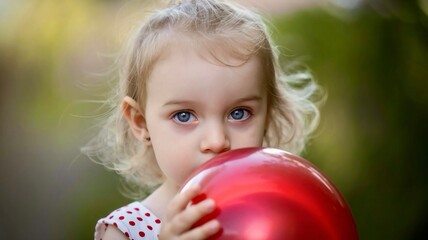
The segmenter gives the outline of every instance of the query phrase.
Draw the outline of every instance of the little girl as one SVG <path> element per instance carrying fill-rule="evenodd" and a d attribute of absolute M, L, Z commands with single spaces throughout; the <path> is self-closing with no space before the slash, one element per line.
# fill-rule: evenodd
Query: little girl
<path fill-rule="evenodd" d="M 107 119 L 103 129 L 83 150 L 91 157 L 96 157 L 109 168 L 113 169 L 131 183 L 138 185 L 148 196 L 121 208 L 99 220 L 96 226 L 95 239 L 204 239 L 216 233 L 221 227 L 216 219 L 196 228 L 190 227 L 196 222 L 215 208 L 215 201 L 208 199 L 190 206 L 191 199 L 200 194 L 200 186 L 195 186 L 179 194 L 180 187 L 193 170 L 216 155 L 232 149 L 247 147 L 267 146 L 281 148 L 297 154 L 303 150 L 306 141 L 317 125 L 319 113 L 315 103 L 310 100 L 319 87 L 307 74 L 301 73 L 286 75 L 279 69 L 278 54 L 259 15 L 236 5 L 219 0 L 182 0 L 170 5 L 166 8 L 153 14 L 137 31 L 130 41 L 124 58 L 113 115 Z"/>

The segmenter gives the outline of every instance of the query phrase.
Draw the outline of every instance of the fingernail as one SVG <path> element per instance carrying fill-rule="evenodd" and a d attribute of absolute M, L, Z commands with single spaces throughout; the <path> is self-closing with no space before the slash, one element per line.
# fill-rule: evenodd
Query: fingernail
<path fill-rule="evenodd" d="M 199 192 L 200 190 L 200 186 L 198 185 L 192 185 L 191 188 L 193 191 Z"/>
<path fill-rule="evenodd" d="M 208 230 L 212 233 L 214 233 L 218 231 L 219 229 L 220 223 L 218 221 L 214 220 L 214 221 L 209 222 L 207 225 Z"/>
<path fill-rule="evenodd" d="M 214 200 L 210 199 L 207 199 L 202 203 L 204 208 L 210 209 L 214 207 L 215 205 L 215 204 Z"/>

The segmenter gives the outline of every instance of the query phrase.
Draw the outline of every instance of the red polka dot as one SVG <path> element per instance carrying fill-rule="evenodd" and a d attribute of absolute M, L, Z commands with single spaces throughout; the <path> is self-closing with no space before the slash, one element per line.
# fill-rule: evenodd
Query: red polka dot
<path fill-rule="evenodd" d="M 147 225 L 147 227 L 149 230 L 153 230 L 153 227 L 149 225 Z"/>
<path fill-rule="evenodd" d="M 132 212 L 131 211 L 127 211 L 128 214 L 132 214 Z"/>
<path fill-rule="evenodd" d="M 151 215 L 149 214 L 151 213 L 147 212 L 146 211 L 145 216 L 149 217 Z"/>
<path fill-rule="evenodd" d="M 141 209 L 137 208 L 134 208 L 134 210 L 139 211 Z"/>
<path fill-rule="evenodd" d="M 155 223 L 160 224 L 161 222 L 158 218 L 157 220 L 156 218 Z"/>
<path fill-rule="evenodd" d="M 108 218 L 111 219 L 115 216 L 112 215 Z"/>
<path fill-rule="evenodd" d="M 129 237 L 129 233 L 127 232 L 125 232 L 126 237 L 130 238 Z"/>
<path fill-rule="evenodd" d="M 144 237 L 145 235 L 146 234 L 142 231 L 140 231 L 139 234 L 139 236 Z"/>
<path fill-rule="evenodd" d="M 124 218 L 124 216 L 120 216 L 119 219 L 119 220 L 123 220 Z"/>
<path fill-rule="evenodd" d="M 144 220 L 140 217 L 137 217 L 138 222 L 139 221 L 143 221 Z"/>
<path fill-rule="evenodd" d="M 135 222 L 133 221 L 129 221 L 129 223 L 131 226 L 135 226 Z"/>
<path fill-rule="evenodd" d="M 116 227 L 118 227 L 117 223 L 115 222 L 112 224 Z"/>

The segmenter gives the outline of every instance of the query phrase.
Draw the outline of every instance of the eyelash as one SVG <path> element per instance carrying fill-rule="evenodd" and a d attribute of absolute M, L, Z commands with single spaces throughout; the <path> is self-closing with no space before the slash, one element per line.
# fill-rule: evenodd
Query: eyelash
<path fill-rule="evenodd" d="M 250 110 L 246 108 L 240 107 L 241 108 L 236 108 L 229 112 L 228 119 L 234 122 L 239 122 L 244 121 L 250 118 L 253 114 Z M 190 111 L 186 110 L 183 110 L 173 113 L 171 119 L 180 124 L 185 124 L 183 125 L 189 124 L 194 121 L 197 120 L 196 116 Z M 233 113 L 240 110 L 241 110 L 243 111 L 243 115 L 241 119 L 234 119 L 232 116 Z M 186 118 L 184 121 L 179 119 L 180 115 L 181 114 L 189 114 L 185 116 Z"/>
<path fill-rule="evenodd" d="M 240 107 L 241 108 L 236 108 L 232 110 L 229 114 L 228 119 L 229 119 L 236 122 L 244 121 L 251 117 L 252 116 L 252 112 L 248 109 Z M 243 115 L 241 119 L 236 119 L 232 118 L 232 114 L 237 111 L 240 110 L 244 111 Z"/>
<path fill-rule="evenodd" d="M 172 119 L 176 122 L 180 124 L 189 124 L 190 121 L 189 120 L 193 117 L 195 119 L 197 119 L 194 114 L 190 111 L 184 110 L 176 112 L 172 115 Z M 182 121 L 178 119 L 180 116 L 180 114 L 189 114 L 189 119 L 185 120 L 187 121 Z"/>

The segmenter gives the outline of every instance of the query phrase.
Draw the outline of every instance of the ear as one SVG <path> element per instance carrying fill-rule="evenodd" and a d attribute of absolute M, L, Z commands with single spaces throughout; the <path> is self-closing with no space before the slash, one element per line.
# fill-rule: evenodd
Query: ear
<path fill-rule="evenodd" d="M 123 114 L 127 121 L 134 135 L 139 141 L 144 142 L 148 145 L 151 145 L 149 132 L 146 126 L 146 121 L 144 116 L 140 109 L 139 105 L 138 104 L 135 100 L 128 96 L 126 96 L 122 101 L 122 110 Z"/>

